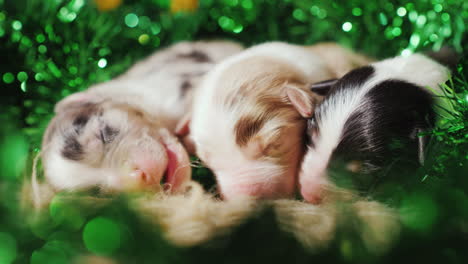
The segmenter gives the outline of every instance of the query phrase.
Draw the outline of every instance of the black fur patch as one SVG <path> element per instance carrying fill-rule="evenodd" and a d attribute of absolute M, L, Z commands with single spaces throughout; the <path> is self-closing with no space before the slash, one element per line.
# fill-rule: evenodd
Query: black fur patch
<path fill-rule="evenodd" d="M 313 117 L 309 119 L 308 118 L 307 123 L 306 132 L 304 137 L 304 141 L 306 144 L 306 146 L 315 147 L 315 145 L 313 141 L 312 140 L 313 135 L 317 133 L 318 133 L 318 129 L 319 129 L 316 123 L 315 117 Z"/>
<path fill-rule="evenodd" d="M 338 81 L 338 79 L 331 79 L 327 80 L 312 84 L 309 89 L 313 92 L 322 96 L 324 96 L 328 94 L 332 86 L 333 87 Z"/>
<path fill-rule="evenodd" d="M 119 130 L 118 130 L 107 125 L 105 125 L 103 129 L 100 130 L 100 138 L 103 144 L 108 144 L 112 142 L 116 137 L 119 133 Z"/>
<path fill-rule="evenodd" d="M 345 75 L 334 85 L 333 86 L 328 96 L 332 96 L 334 92 L 338 91 L 339 90 L 352 88 L 355 89 L 360 88 L 366 81 L 372 77 L 375 71 L 373 67 L 371 66 L 365 66 L 351 71 Z"/>
<path fill-rule="evenodd" d="M 69 136 L 65 138 L 65 144 L 61 152 L 61 153 L 65 158 L 76 161 L 80 160 L 83 158 L 84 152 L 83 147 L 77 139 L 78 138 L 71 136 Z"/>
<path fill-rule="evenodd" d="M 186 93 L 190 90 L 192 89 L 192 85 L 190 81 L 188 80 L 184 80 L 181 85 L 181 96 L 184 97 L 185 97 Z"/>
<path fill-rule="evenodd" d="M 324 111 L 331 111 L 333 110 L 323 106 L 329 105 L 328 101 L 332 100 L 336 93 L 345 89 L 359 89 L 366 81 L 372 77 L 375 71 L 372 66 L 365 66 L 354 70 L 348 73 L 336 82 L 330 83 L 332 84 L 323 102 L 319 105 L 315 111 L 314 116 L 311 120 L 315 121 L 314 119 L 319 120 L 323 114 Z M 320 127 L 315 126 L 315 132 L 319 134 Z M 311 136 L 311 131 L 308 131 L 308 135 Z M 312 143 L 310 139 L 310 145 L 313 146 L 313 141 Z M 332 80 L 328 80 L 324 82 L 329 82 Z"/>
<path fill-rule="evenodd" d="M 194 50 L 193 51 L 187 54 L 179 54 L 178 57 L 183 58 L 188 58 L 193 60 L 196 62 L 201 62 L 199 63 L 207 62 L 211 62 L 211 59 L 204 53 L 200 51 Z"/>
<path fill-rule="evenodd" d="M 434 124 L 435 115 L 432 108 L 433 100 L 431 94 L 422 88 L 408 82 L 397 80 L 387 80 L 373 87 L 365 96 L 359 108 L 349 117 L 344 126 L 341 140 L 334 152 L 334 156 L 346 157 L 363 161 L 368 170 L 378 169 L 388 161 L 399 159 L 415 162 L 418 158 L 418 144 L 417 131 L 428 131 Z"/>
<path fill-rule="evenodd" d="M 86 125 L 89 119 L 89 116 L 86 114 L 80 114 L 82 115 L 78 115 L 74 120 L 72 124 L 73 124 L 74 129 L 77 134 L 80 134 L 82 130 Z"/>
<path fill-rule="evenodd" d="M 95 104 L 89 103 L 85 103 L 87 104 L 82 104 L 78 109 L 74 110 L 74 111 L 73 115 L 77 116 L 73 119 L 72 125 L 75 132 L 75 133 L 79 135 L 93 115 L 99 115 L 103 114 L 99 110 Z"/>

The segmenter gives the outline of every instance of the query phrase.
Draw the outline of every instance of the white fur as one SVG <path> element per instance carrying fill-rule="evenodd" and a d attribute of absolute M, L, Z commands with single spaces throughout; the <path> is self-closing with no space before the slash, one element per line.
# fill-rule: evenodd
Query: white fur
<path fill-rule="evenodd" d="M 215 93 L 218 88 L 218 83 L 222 82 L 221 75 L 231 66 L 248 58 L 260 56 L 265 56 L 283 60 L 293 67 L 300 70 L 311 79 L 317 76 L 330 76 L 325 70 L 325 64 L 318 56 L 305 50 L 299 46 L 278 42 L 272 42 L 255 46 L 235 56 L 230 57 L 217 66 L 207 75 L 197 91 L 194 100 L 193 115 L 191 125 L 191 131 L 196 144 L 200 137 L 206 137 L 207 140 L 212 140 L 209 127 L 216 127 L 223 130 L 221 134 L 226 135 L 233 131 L 232 127 L 239 116 L 240 111 L 236 110 L 227 113 L 222 111 L 222 104 L 219 99 L 215 97 Z M 214 145 L 220 144 L 224 145 L 226 141 L 233 142 L 233 140 L 226 139 L 221 142 L 213 142 Z M 239 108 L 248 107 L 245 103 L 245 105 L 238 105 Z M 217 124 L 212 123 L 217 121 Z"/>
<path fill-rule="evenodd" d="M 217 62 L 243 49 L 240 45 L 231 42 L 219 41 L 183 42 L 157 52 L 145 60 L 136 64 L 125 73 L 117 78 L 110 81 L 94 85 L 87 90 L 67 97 L 57 105 L 58 115 L 68 107 L 70 102 L 84 102 L 124 104 L 144 112 L 146 122 L 138 121 L 128 113 L 126 109 L 114 108 L 105 110 L 102 117 L 113 128 L 118 129 L 119 134 L 113 143 L 112 152 L 99 141 L 99 123 L 94 116 L 86 125 L 86 128 L 79 137 L 92 151 L 86 152 L 86 158 L 97 161 L 91 166 L 82 162 L 65 159 L 60 153 L 64 142 L 63 136 L 74 129 L 69 125 L 58 124 L 58 131 L 54 133 L 50 143 L 43 146 L 43 161 L 46 179 L 57 189 L 78 189 L 95 185 L 116 190 L 125 189 L 130 175 L 136 164 L 149 164 L 153 178 L 162 177 L 168 163 L 167 148 L 176 153 L 178 163 L 177 174 L 189 174 L 184 179 L 190 179 L 191 171 L 188 165 L 188 156 L 186 152 L 173 134 L 177 122 L 188 111 L 192 101 L 192 91 L 188 91 L 184 98 L 181 93 L 182 75 L 187 74 L 195 76 L 191 80 L 194 90 L 203 74 L 213 67 Z M 194 50 L 204 53 L 209 57 L 209 61 L 199 61 L 179 55 L 188 55 Z"/>
<path fill-rule="evenodd" d="M 106 97 L 111 96 L 113 100 L 119 100 L 136 105 L 139 107 L 156 116 L 161 117 L 168 121 L 165 125 L 174 128 L 177 121 L 187 112 L 190 107 L 190 102 L 184 102 L 181 98 L 181 92 L 179 88 L 181 79 L 180 73 L 205 73 L 212 69 L 216 63 L 240 51 L 242 47 L 234 43 L 228 42 L 182 42 L 162 51 L 158 52 L 151 57 L 135 65 L 120 77 L 114 80 L 93 86 L 87 90 L 101 97 Z M 168 60 L 177 53 L 188 53 L 194 49 L 205 52 L 210 58 L 211 62 L 196 62 L 185 59 L 178 59 Z"/>
<path fill-rule="evenodd" d="M 278 182 L 280 177 L 289 177 L 294 182 L 296 175 L 284 175 L 288 168 L 278 164 L 276 160 L 257 160 L 247 156 L 235 142 L 234 127 L 236 123 L 245 113 L 259 111 L 256 107 L 255 102 L 256 98 L 245 96 L 229 110 L 223 105 L 228 94 L 235 94 L 241 85 L 233 85 L 225 89 L 232 89 L 232 91 L 219 91 L 223 83 L 222 75 L 229 74 L 230 67 L 244 63 L 247 59 L 268 57 L 280 61 L 302 74 L 308 79 L 302 81 L 308 82 L 319 79 L 324 80 L 332 77 L 325 64 L 319 56 L 301 46 L 277 42 L 271 42 L 252 47 L 236 55 L 231 57 L 215 67 L 205 78 L 194 97 L 193 112 L 191 126 L 191 135 L 194 141 L 199 155 L 208 167 L 214 170 L 221 189 L 224 194 L 236 193 L 236 188 L 243 188 L 250 184 L 253 188 L 260 185 L 267 186 L 273 186 Z M 271 133 L 278 127 L 291 125 L 280 119 L 275 118 L 266 123 L 261 129 L 259 134 Z M 271 189 L 271 195 L 274 195 L 275 190 Z M 237 77 L 242 81 L 242 76 Z M 289 169 L 290 173 L 293 165 Z"/>
<path fill-rule="evenodd" d="M 220 77 L 229 67 L 244 60 L 252 57 L 265 56 L 283 60 L 293 67 L 298 69 L 311 79 L 321 76 L 329 77 L 329 73 L 325 69 L 325 63 L 316 55 L 311 52 L 307 51 L 302 47 L 294 45 L 278 42 L 272 42 L 255 46 L 246 50 L 239 54 L 231 57 L 216 66 L 206 77 L 196 93 L 194 100 L 193 115 L 191 128 L 196 144 L 197 138 L 208 132 L 205 128 L 208 126 L 213 126 L 212 121 L 222 122 L 219 127 L 227 127 L 226 131 L 231 131 L 234 124 L 233 120 L 226 120 L 223 114 L 230 114 L 234 116 L 228 117 L 236 120 L 240 116 L 235 116 L 239 111 L 233 111 L 230 113 L 225 113 L 219 112 L 222 103 L 214 96 L 218 86 L 218 82 L 221 82 Z"/>
<path fill-rule="evenodd" d="M 47 176 L 49 179 L 53 179 L 54 186 L 58 189 L 79 189 L 94 185 L 99 186 L 111 186 L 115 187 L 119 185 L 119 182 L 115 182 L 110 184 L 105 181 L 113 174 L 111 171 L 101 169 L 97 172 L 96 169 L 85 166 L 83 164 L 65 159 L 57 152 L 52 152 L 47 170 L 48 172 Z"/>

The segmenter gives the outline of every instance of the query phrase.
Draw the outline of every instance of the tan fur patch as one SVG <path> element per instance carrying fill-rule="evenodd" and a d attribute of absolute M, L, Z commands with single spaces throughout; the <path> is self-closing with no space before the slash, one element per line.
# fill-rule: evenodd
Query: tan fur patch
<path fill-rule="evenodd" d="M 279 60 L 260 56 L 247 59 L 239 63 L 232 66 L 222 78 L 225 89 L 218 89 L 219 93 L 218 97 L 224 98 L 223 106 L 234 111 L 239 111 L 240 117 L 234 127 L 234 133 L 236 137 L 236 143 L 241 147 L 245 146 L 252 137 L 261 130 L 265 123 L 275 118 L 288 121 L 299 121 L 300 117 L 285 96 L 285 88 L 287 84 L 301 86 L 305 87 L 306 77 L 293 67 Z M 249 68 L 244 66 L 249 64 Z"/>
<path fill-rule="evenodd" d="M 236 143 L 240 146 L 245 146 L 248 142 L 252 136 L 253 136 L 261 129 L 264 124 L 266 120 L 261 118 L 248 116 L 244 116 L 239 119 L 234 128 L 236 139 Z"/>

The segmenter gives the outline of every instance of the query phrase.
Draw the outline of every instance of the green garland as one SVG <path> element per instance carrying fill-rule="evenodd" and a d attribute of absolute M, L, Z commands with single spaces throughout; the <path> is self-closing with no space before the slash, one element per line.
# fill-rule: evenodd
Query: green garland
<path fill-rule="evenodd" d="M 18 199 L 22 178 L 30 173 L 31 156 L 39 150 L 41 136 L 51 116 L 54 103 L 66 95 L 86 88 L 91 84 L 109 79 L 124 71 L 131 64 L 162 46 L 187 39 L 229 38 L 249 45 L 270 40 L 280 40 L 303 44 L 332 40 L 379 58 L 431 49 L 437 49 L 444 45 L 452 46 L 460 53 L 467 51 L 468 2 L 461 0 L 370 1 L 366 0 L 323 1 L 315 0 L 200 0 L 198 10 L 172 14 L 169 0 L 127 0 L 115 9 L 104 12 L 98 10 L 93 1 L 69 0 L 0 0 L 0 85 L 3 94 L 1 98 L 0 163 L 0 263 L 68 263 L 71 257 L 88 252 L 109 256 L 123 263 L 214 263 L 269 262 L 273 263 L 350 262 L 366 262 L 393 263 L 398 261 L 436 263 L 444 262 L 465 263 L 468 259 L 468 140 L 468 59 L 465 55 L 447 86 L 452 104 L 449 112 L 442 111 L 439 127 L 434 130 L 428 160 L 425 166 L 416 171 L 397 168 L 388 173 L 399 177 L 391 178 L 369 195 L 399 209 L 403 216 L 403 232 L 400 241 L 389 254 L 377 257 L 366 253 L 358 236 L 344 229 L 326 251 L 313 254 L 307 251 L 293 238 L 279 230 L 272 211 L 266 210 L 237 229 L 227 242 L 191 248 L 176 248 L 167 243 L 160 234 L 134 215 L 122 197 L 97 211 L 65 204 L 54 204 L 35 222 L 24 221 Z M 210 186 L 211 175 L 206 169 L 195 169 L 195 178 Z"/>

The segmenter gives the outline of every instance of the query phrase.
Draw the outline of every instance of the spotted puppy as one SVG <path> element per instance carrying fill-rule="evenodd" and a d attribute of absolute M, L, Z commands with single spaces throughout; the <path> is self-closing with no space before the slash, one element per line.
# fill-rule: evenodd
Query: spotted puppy
<path fill-rule="evenodd" d="M 121 190 L 159 187 L 161 181 L 173 191 L 179 191 L 191 177 L 188 154 L 174 134 L 175 125 L 191 106 L 193 90 L 198 84 L 202 76 L 216 64 L 225 58 L 240 51 L 242 47 L 234 43 L 221 41 L 205 42 L 180 42 L 157 53 L 134 66 L 121 76 L 113 80 L 93 86 L 83 92 L 73 94 L 60 101 L 55 108 L 55 116 L 51 121 L 44 136 L 42 146 L 42 156 L 46 180 L 58 190 L 74 190 L 98 186 L 105 190 Z"/>
<path fill-rule="evenodd" d="M 321 100 L 321 96 L 313 93 L 309 90 L 310 84 L 332 78 L 340 77 L 335 70 L 336 61 L 325 60 L 327 52 L 344 54 L 341 60 L 349 62 L 349 70 L 356 65 L 367 63 L 367 59 L 335 44 L 327 44 L 321 47 L 322 52 L 314 51 L 313 47 L 298 46 L 279 42 L 271 42 L 252 47 L 222 62 L 209 72 L 195 94 L 191 122 L 184 123 L 189 129 L 198 155 L 205 164 L 214 171 L 221 195 L 227 199 L 245 195 L 260 198 L 271 198 L 292 196 L 295 190 L 298 167 L 304 150 L 303 135 L 306 123 L 303 118 L 312 116 L 314 105 Z"/>
<path fill-rule="evenodd" d="M 333 186 L 327 171 L 331 163 L 338 159 L 352 161 L 350 169 L 364 173 L 368 173 L 378 170 L 389 161 L 398 158 L 423 162 L 425 137 L 420 136 L 420 132 L 431 130 L 434 125 L 435 114 L 433 110 L 434 94 L 442 94 L 439 84 L 443 83 L 448 79 L 449 71 L 446 67 L 421 54 L 417 54 L 407 57 L 397 57 L 385 60 L 354 70 L 335 82 L 330 81 L 316 86 L 325 91 L 328 85 L 329 92 L 322 103 L 315 110 L 313 117 L 308 120 L 308 133 L 310 141 L 299 176 L 300 191 L 305 200 L 314 203 L 319 203 Z"/>

